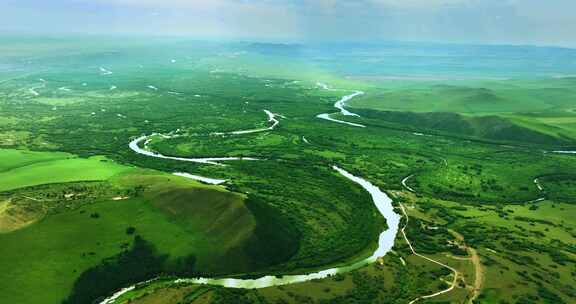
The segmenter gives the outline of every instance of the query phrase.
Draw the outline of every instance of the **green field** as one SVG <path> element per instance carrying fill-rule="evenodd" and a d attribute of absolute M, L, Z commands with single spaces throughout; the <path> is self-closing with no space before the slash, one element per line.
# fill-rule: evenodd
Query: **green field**
<path fill-rule="evenodd" d="M 575 303 L 576 228 L 572 222 L 576 192 L 576 155 L 551 152 L 576 149 L 575 78 L 550 76 L 551 71 L 513 70 L 499 65 L 449 57 L 467 68 L 437 69 L 438 81 L 424 75 L 402 76 L 415 66 L 403 56 L 384 62 L 377 46 L 348 47 L 336 45 L 310 50 L 292 45 L 204 42 L 175 38 L 124 42 L 81 38 L 76 41 L 56 40 L 21 41 L 0 50 L 0 63 L 12 69 L 0 75 L 0 302 L 30 304 L 90 304 L 134 283 L 162 277 L 123 296 L 116 304 L 214 304 L 245 303 L 276 304 L 405 303 L 448 288 L 454 278 L 452 270 L 420 256 L 422 255 L 456 269 L 455 288 L 421 303 L 520 303 Z M 401 224 L 417 256 L 399 233 L 392 251 L 375 263 L 349 273 L 293 285 L 246 290 L 171 283 L 173 277 L 252 278 L 267 275 L 303 274 L 366 259 L 376 247 L 378 236 L 387 225 L 367 192 L 331 169 L 335 165 L 369 181 L 393 197 L 397 213 L 408 212 Z M 216 165 L 145 156 L 132 151 L 128 145 L 133 139 L 159 132 L 140 147 L 168 156 L 184 158 L 221 157 L 252 157 L 258 160 L 223 161 Z M 366 93 L 351 100 L 349 109 L 361 117 L 334 114 L 330 117 L 364 125 L 365 129 L 316 118 L 319 113 L 337 113 L 334 104 L 351 90 L 362 90 Z M 264 109 L 275 113 L 279 123 L 274 130 L 240 134 L 221 133 L 270 127 Z M 174 175 L 174 171 L 227 181 L 217 187 Z M 334 90 L 326 90 L 316 82 L 325 82 Z M 34 65 L 24 64 L 27 55 L 34 59 Z M 440 46 L 422 52 L 435 54 Z"/>
<path fill-rule="evenodd" d="M 25 229 L 0 236 L 3 247 L 0 263 L 4 270 L 1 275 L 3 283 L 2 288 L 3 299 L 13 303 L 56 303 L 66 297 L 71 291 L 73 283 L 84 270 L 100 263 L 103 259 L 119 253 L 134 237 L 126 234 L 127 227 L 135 227 L 138 233 L 155 244 L 164 253 L 180 254 L 192 252 L 192 248 L 199 247 L 198 237 L 182 227 L 169 221 L 143 200 L 133 199 L 119 202 L 109 201 L 96 204 L 72 212 L 51 216 Z M 91 218 L 90 214 L 100 214 L 98 219 Z"/>
<path fill-rule="evenodd" d="M 169 256 L 168 264 L 176 263 L 181 258 L 193 255 L 196 259 L 196 271 L 220 272 L 224 269 L 246 270 L 252 263 L 248 254 L 237 252 L 250 238 L 255 225 L 254 219 L 244 205 L 242 197 L 228 192 L 221 188 L 203 185 L 191 180 L 148 170 L 139 170 L 113 163 L 101 157 L 82 159 L 63 153 L 26 153 L 14 150 L 2 150 L 5 159 L 10 159 L 14 165 L 23 165 L 4 172 L 2 185 L 4 193 L 0 207 L 0 228 L 11 232 L 0 234 L 0 242 L 3 246 L 0 262 L 3 268 L 1 291 L 5 300 L 15 303 L 55 303 L 63 299 L 71 292 L 74 282 L 85 270 L 98 265 L 105 259 L 118 255 L 130 246 L 135 233 L 153 245 L 159 254 Z M 87 181 L 104 181 L 103 187 Z M 54 195 L 61 198 L 61 203 L 54 199 Z M 136 194 L 135 198 L 125 194 Z M 130 227 L 136 231 L 128 233 Z M 229 223 L 238 224 L 241 229 Z"/>
<path fill-rule="evenodd" d="M 553 144 L 555 137 L 558 145 L 567 144 L 574 144 L 576 133 L 575 117 L 572 113 L 575 78 L 560 79 L 492 81 L 464 81 L 449 85 L 436 82 L 424 82 L 417 85 L 407 85 L 403 83 L 375 83 L 367 95 L 356 99 L 351 103 L 352 107 L 385 111 L 379 118 L 395 123 L 404 124 L 403 128 L 412 128 L 416 126 L 430 130 L 442 131 L 456 135 L 466 134 L 488 139 L 540 143 L 545 142 Z"/>
<path fill-rule="evenodd" d="M 530 112 L 534 113 L 567 111 L 573 108 L 571 96 L 576 93 L 573 86 L 575 78 L 565 78 L 563 79 L 516 80 L 480 81 L 461 81 L 450 84 L 443 82 L 428 82 L 412 83 L 400 82 L 376 83 L 379 89 L 374 89 L 374 93 L 354 101 L 350 106 L 372 108 L 383 110 L 426 112 L 450 112 L 480 115 L 507 113 Z"/>
<path fill-rule="evenodd" d="M 130 170 L 132 168 L 119 165 L 102 158 L 93 158 L 87 159 L 70 158 L 66 159 L 42 161 L 39 163 L 35 163 L 21 167 L 11 169 L 0 173 L 0 191 L 4 191 L 33 186 L 52 183 L 63 183 L 79 181 L 90 181 L 105 180 L 117 174 Z"/>
<path fill-rule="evenodd" d="M 52 161 L 65 159 L 71 157 L 71 155 L 65 153 L 61 153 L 53 152 L 49 153 L 35 152 L 23 150 L 8 150 L 4 149 L 0 151 L 0 155 L 2 162 L 0 162 L 0 168 L 1 172 L 5 172 L 9 170 L 34 164 L 39 163 Z"/>

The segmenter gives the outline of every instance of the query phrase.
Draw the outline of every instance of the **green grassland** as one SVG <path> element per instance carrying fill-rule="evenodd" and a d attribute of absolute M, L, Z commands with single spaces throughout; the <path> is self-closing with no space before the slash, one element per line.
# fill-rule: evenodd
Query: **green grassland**
<path fill-rule="evenodd" d="M 571 204 L 544 201 L 537 205 L 509 206 L 502 210 L 494 207 L 474 206 L 463 207 L 458 203 L 441 200 L 433 200 L 412 194 L 397 192 L 397 200 L 402 202 L 407 208 L 410 221 L 407 232 L 417 251 L 447 264 L 462 272 L 455 290 L 425 302 L 430 303 L 464 303 L 470 300 L 470 296 L 477 273 L 466 253 L 454 246 L 454 237 L 446 236 L 448 229 L 457 231 L 463 234 L 465 245 L 475 247 L 480 257 L 480 268 L 483 276 L 481 292 L 474 303 L 572 303 L 574 276 L 570 269 L 576 261 L 573 246 L 569 245 L 574 242 L 574 226 L 569 220 L 574 208 Z M 286 286 L 244 291 L 230 290 L 212 287 L 201 287 L 203 296 L 195 298 L 195 293 L 185 290 L 189 285 L 180 286 L 171 284 L 155 283 L 141 287 L 120 299 L 119 303 L 146 303 L 168 286 L 173 293 L 178 289 L 181 293 L 176 297 L 163 299 L 161 303 L 172 304 L 187 299 L 192 303 L 232 303 L 250 303 L 254 301 L 262 303 L 406 303 L 420 295 L 432 294 L 447 287 L 451 277 L 445 270 L 418 257 L 411 255 L 404 240 L 400 237 L 396 241 L 395 252 L 386 256 L 382 262 L 350 274 L 338 275 L 333 278 Z M 400 262 L 402 257 L 406 264 Z"/>
<path fill-rule="evenodd" d="M 473 158 L 467 158 L 464 164 L 459 157 L 454 157 L 448 160 L 448 166 L 416 174 L 408 183 L 413 188 L 420 192 L 436 197 L 443 197 L 470 203 L 482 202 L 490 204 L 507 203 L 522 203 L 538 199 L 544 196 L 534 183 L 534 179 L 541 175 L 567 173 L 571 172 L 573 163 L 572 159 L 560 156 L 548 155 L 539 155 L 502 151 L 497 154 L 477 155 Z M 520 166 L 524 174 L 514 174 Z M 557 190 L 555 193 L 560 194 Z"/>
<path fill-rule="evenodd" d="M 65 159 L 71 157 L 71 154 L 52 152 L 54 153 L 47 153 L 35 152 L 23 150 L 8 150 L 4 149 L 0 151 L 0 156 L 2 161 L 0 163 L 0 170 L 3 172 L 13 169 L 25 166 L 43 162 Z"/>
<path fill-rule="evenodd" d="M 374 84 L 367 95 L 356 99 L 351 103 L 352 107 L 385 111 L 376 116 L 386 121 L 410 127 L 417 121 L 425 129 L 490 139 L 534 143 L 544 143 L 553 144 L 556 138 L 556 144 L 574 144 L 575 135 L 573 106 L 574 86 L 574 78 L 562 79 L 522 80 L 492 81 L 463 81 L 448 85 L 436 82 L 426 82 L 418 84 Z"/>
<path fill-rule="evenodd" d="M 80 181 L 94 181 L 107 179 L 117 174 L 130 170 L 132 168 L 119 165 L 102 158 L 91 158 L 87 159 L 71 158 L 66 159 L 46 161 L 16 168 L 0 173 L 0 191 L 6 191 L 20 188 L 52 183 L 62 183 Z"/>
<path fill-rule="evenodd" d="M 189 244 L 197 242 L 198 237 L 170 222 L 148 205 L 140 200 L 135 199 L 121 202 L 103 202 L 72 212 L 51 216 L 23 230 L 0 236 L 3 247 L 0 262 L 3 266 L 2 279 L 2 293 L 5 301 L 23 303 L 55 303 L 63 299 L 70 293 L 73 284 L 82 271 L 98 264 L 104 259 L 120 252 L 131 242 L 132 237 L 126 234 L 127 227 L 136 227 L 138 234 L 154 242 L 159 247 L 168 252 L 191 251 Z M 98 219 L 91 218 L 90 214 L 100 214 Z"/>
<path fill-rule="evenodd" d="M 93 284 L 100 298 L 124 286 L 162 274 L 225 276 L 300 273 L 342 264 L 370 255 L 379 234 L 386 226 L 367 193 L 329 168 L 336 164 L 390 192 L 407 207 L 410 220 L 405 232 L 417 251 L 458 269 L 463 277 L 454 291 L 429 301 L 462 303 L 471 296 L 476 270 L 459 244 L 477 249 L 486 276 L 477 301 L 481 303 L 571 303 L 574 299 L 574 228 L 569 218 L 573 212 L 575 157 L 545 152 L 574 146 L 574 82 L 573 78 L 499 81 L 360 83 L 299 62 L 288 71 L 276 71 L 273 67 L 290 62 L 289 57 L 238 55 L 216 43 L 171 51 L 138 43 L 130 48 L 112 52 L 107 46 L 65 57 L 40 57 L 34 62 L 44 68 L 40 71 L 23 68 L 23 74 L 7 76 L 0 84 L 0 222 L 11 227 L 0 232 L 0 294 L 11 303 L 57 303 L 68 297 L 71 304 L 95 301 L 76 297 Z M 135 303 L 403 303 L 445 288 L 451 277 L 450 271 L 412 254 L 400 234 L 393 251 L 380 262 L 354 272 L 324 280 L 261 290 L 231 290 L 211 287 L 175 286 L 162 281 L 125 296 Z M 148 145 L 162 154 L 181 157 L 252 156 L 259 161 L 226 162 L 220 167 L 148 157 L 131 152 L 127 144 L 136 137 L 156 132 L 167 133 L 180 129 L 180 137 L 169 139 L 157 137 Z M 362 118 L 336 117 L 365 124 L 367 128 L 356 128 L 315 118 L 317 114 L 334 112 L 333 103 L 347 92 L 322 90 L 314 82 L 327 81 L 332 87 L 364 90 L 367 94 L 351 102 Z M 233 136 L 206 135 L 212 133 L 267 127 L 265 108 L 282 116 L 275 131 Z M 169 174 L 183 172 L 228 180 L 224 186 L 210 186 Z M 153 262 L 152 273 L 140 273 L 122 257 L 141 254 Z M 108 278 L 122 277 L 122 281 L 101 278 L 124 267 L 131 270 Z M 411 175 L 407 183 L 416 193 L 405 190 L 400 181 Z M 533 179 L 539 179 L 545 190 L 539 191 Z M 114 73 L 102 75 L 99 66 Z"/>
<path fill-rule="evenodd" d="M 243 197 L 218 187 L 203 185 L 191 180 L 149 170 L 140 170 L 112 163 L 100 157 L 81 159 L 65 153 L 26 153 L 15 150 L 2 150 L 5 158 L 23 166 L 10 169 L 4 177 L 0 218 L 4 233 L 0 233 L 0 241 L 3 245 L 0 263 L 3 268 L 1 289 L 3 298 L 11 302 L 25 303 L 56 302 L 65 298 L 71 291 L 74 282 L 85 270 L 100 264 L 103 260 L 124 252 L 130 245 L 135 233 L 152 244 L 159 254 L 168 256 L 168 265 L 176 263 L 183 257 L 195 256 L 195 272 L 218 273 L 224 271 L 246 271 L 258 265 L 266 265 L 265 259 L 255 259 L 254 247 L 261 247 L 260 242 L 271 243 L 267 236 L 256 238 L 252 237 L 257 224 L 250 210 L 245 207 Z M 62 174 L 60 170 L 78 172 L 75 174 Z M 44 177 L 30 179 L 42 173 Z"/>
<path fill-rule="evenodd" d="M 450 112 L 480 115 L 506 113 L 555 112 L 566 111 L 573 108 L 574 83 L 576 79 L 571 78 L 526 80 L 472 81 L 461 81 L 450 84 L 439 82 L 407 82 L 375 83 L 374 93 L 358 99 L 352 102 L 351 106 L 356 107 L 374 108 L 381 110 L 424 112 Z"/>

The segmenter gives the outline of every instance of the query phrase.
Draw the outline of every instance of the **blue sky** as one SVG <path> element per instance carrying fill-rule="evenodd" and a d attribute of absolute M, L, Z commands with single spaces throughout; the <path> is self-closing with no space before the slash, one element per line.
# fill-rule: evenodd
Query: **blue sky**
<path fill-rule="evenodd" d="M 243 39 L 286 41 L 372 41 L 393 40 L 546 45 L 555 45 L 576 47 L 576 0 L 261 0 L 46 0 L 2 0 L 0 4 L 0 32 L 57 33 L 163 34 L 192 36 L 200 38 Z"/>

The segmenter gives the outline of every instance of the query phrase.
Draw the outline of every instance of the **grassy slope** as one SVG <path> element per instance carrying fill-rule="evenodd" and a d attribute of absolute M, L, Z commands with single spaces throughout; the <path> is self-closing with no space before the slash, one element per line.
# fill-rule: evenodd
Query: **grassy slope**
<path fill-rule="evenodd" d="M 148 204 L 138 199 L 120 202 L 104 202 L 83 208 L 83 214 L 79 211 L 51 216 L 40 222 L 22 230 L 0 236 L 3 249 L 0 255 L 0 264 L 3 270 L 0 279 L 3 283 L 0 292 L 8 303 L 57 303 L 69 293 L 75 280 L 83 270 L 100 263 L 102 259 L 118 253 L 122 250 L 121 246 L 132 238 L 125 233 L 127 227 L 132 226 L 136 227 L 138 234 L 151 241 L 164 252 L 177 253 L 189 251 L 196 238 L 178 225 L 169 221 Z M 98 213 L 101 217 L 95 220 L 89 216 L 93 213 Z"/>
<path fill-rule="evenodd" d="M 493 141 L 556 145 L 570 143 L 569 138 L 561 138 L 558 133 L 548 132 L 544 132 L 540 129 L 536 128 L 532 125 L 521 125 L 502 117 L 494 115 L 488 116 L 468 116 L 455 113 L 441 112 L 421 113 L 386 111 L 387 112 L 361 109 L 355 111 L 364 117 L 380 121 L 384 121 L 395 124 L 397 128 L 404 128 L 424 132 L 445 133 L 462 137 L 469 137 Z"/>
<path fill-rule="evenodd" d="M 169 254 L 172 259 L 193 254 L 198 258 L 198 271 L 217 272 L 235 265 L 237 271 L 245 271 L 251 264 L 248 256 L 232 251 L 249 238 L 255 226 L 255 220 L 243 203 L 243 197 L 226 191 L 222 188 L 204 185 L 191 180 L 149 170 L 138 170 L 109 162 L 102 162 L 100 158 L 80 159 L 61 153 L 30 154 L 3 150 L 6 157 L 25 166 L 2 173 L 2 178 L 10 183 L 1 183 L 5 190 L 46 183 L 99 179 L 108 180 L 114 186 L 124 188 L 143 186 L 145 190 L 143 196 L 121 201 L 104 201 L 46 217 L 40 221 L 25 228 L 10 233 L 0 234 L 0 242 L 3 246 L 0 255 L 0 264 L 2 268 L 0 294 L 11 303 L 56 303 L 68 294 L 76 278 L 86 269 L 98 264 L 103 259 L 119 253 L 132 237 L 126 234 L 127 227 L 135 227 L 138 234 L 155 246 L 161 254 Z M 51 160 L 59 157 L 66 157 L 59 160 Z M 99 214 L 94 219 L 91 214 Z M 32 164 L 35 160 L 44 161 Z"/>
<path fill-rule="evenodd" d="M 539 132 L 553 136 L 560 136 L 570 138 L 576 138 L 576 116 L 568 113 L 558 113 L 558 114 L 550 117 L 542 116 L 542 117 L 531 115 L 514 114 L 505 116 L 518 125 L 532 129 Z"/>
<path fill-rule="evenodd" d="M 85 207 L 78 210 L 51 216 L 27 228 L 7 234 L 0 234 L 0 241 L 3 245 L 0 261 L 3 270 L 0 279 L 3 283 L 0 292 L 12 303 L 42 303 L 42 301 L 56 302 L 67 295 L 74 281 L 82 271 L 99 263 L 102 259 L 119 253 L 122 249 L 122 245 L 132 239 L 125 232 L 128 227 L 135 227 L 138 234 L 156 246 L 160 254 L 169 254 L 171 258 L 183 257 L 191 254 L 197 255 L 199 271 L 221 271 L 226 265 L 244 268 L 248 258 L 244 256 L 227 255 L 227 250 L 242 243 L 243 239 L 249 236 L 254 226 L 253 219 L 237 198 L 228 196 L 223 198 L 218 192 L 207 189 L 185 191 L 178 189 L 170 193 L 176 196 L 169 198 L 163 195 L 151 203 L 139 198 L 122 201 L 107 201 Z M 100 214 L 98 219 L 89 217 L 95 213 Z"/>
<path fill-rule="evenodd" d="M 499 128 L 510 134 L 504 138 L 512 138 L 513 133 L 526 133 L 526 138 L 539 137 L 540 142 L 545 141 L 550 142 L 550 138 L 576 138 L 576 126 L 573 106 L 575 93 L 573 79 L 550 79 L 537 81 L 518 80 L 502 82 L 462 82 L 448 85 L 440 83 L 400 84 L 380 84 L 376 87 L 368 90 L 368 95 L 352 100 L 350 107 L 373 109 L 381 111 L 393 111 L 422 113 L 423 117 L 413 113 L 411 115 L 425 120 L 429 117 L 436 119 L 442 124 L 443 120 L 452 121 L 456 120 L 467 129 L 476 129 L 476 131 L 465 135 L 483 135 L 496 140 Z M 481 117 L 468 117 L 462 116 L 458 118 L 443 113 L 457 113 Z M 398 117 L 391 117 L 393 122 L 402 123 Z M 493 118 L 483 116 L 499 116 L 500 120 Z M 437 127 L 432 125 L 425 125 L 424 128 Z M 445 125 L 440 130 L 447 131 Z"/>
<path fill-rule="evenodd" d="M 478 115 L 501 113 L 528 112 L 543 112 L 553 110 L 573 108 L 573 101 L 570 97 L 576 93 L 573 88 L 574 80 L 564 79 L 543 79 L 536 82 L 522 80 L 491 82 L 482 81 L 468 82 L 460 82 L 447 84 L 438 82 L 379 84 L 364 97 L 356 99 L 350 105 L 354 107 L 387 110 L 424 112 L 446 112 L 467 113 Z"/>
<path fill-rule="evenodd" d="M 249 258 L 242 255 L 234 255 L 230 252 L 249 238 L 255 226 L 255 219 L 244 204 L 244 197 L 227 191 L 221 187 L 205 185 L 185 178 L 165 174 L 150 170 L 139 170 L 133 173 L 120 175 L 112 179 L 112 183 L 124 186 L 130 186 L 145 185 L 146 189 L 143 195 L 148 202 L 173 222 L 177 223 L 194 235 L 201 230 L 203 246 L 195 249 L 201 254 L 197 255 L 199 268 L 203 271 L 217 272 L 223 269 L 231 271 L 245 271 L 250 266 Z"/>
<path fill-rule="evenodd" d="M 34 164 L 43 162 L 63 159 L 71 157 L 71 155 L 66 153 L 44 152 L 37 152 L 22 150 L 18 150 L 0 149 L 0 173 L 13 169 Z"/>
<path fill-rule="evenodd" d="M 43 153 L 27 152 L 15 150 L 0 150 L 0 163 L 3 163 L 2 167 L 5 171 L 0 173 L 0 191 L 4 191 L 50 183 L 62 183 L 78 181 L 86 181 L 105 180 L 117 174 L 130 170 L 131 168 L 97 157 L 86 159 L 76 158 L 64 153 L 55 153 L 47 152 Z"/>

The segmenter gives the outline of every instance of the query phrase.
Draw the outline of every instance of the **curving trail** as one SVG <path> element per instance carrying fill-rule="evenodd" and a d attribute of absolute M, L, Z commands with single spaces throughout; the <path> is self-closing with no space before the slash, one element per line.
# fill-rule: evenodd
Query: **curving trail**
<path fill-rule="evenodd" d="M 219 286 L 230 288 L 241 288 L 245 289 L 262 288 L 298 283 L 325 278 L 340 273 L 349 272 L 375 262 L 380 258 L 384 256 L 392 249 L 399 227 L 401 216 L 394 212 L 391 198 L 377 187 L 368 181 L 352 174 L 336 166 L 331 168 L 344 177 L 359 185 L 370 194 L 373 201 L 379 212 L 386 220 L 388 228 L 381 233 L 378 240 L 378 247 L 371 256 L 344 266 L 322 270 L 317 272 L 297 275 L 286 275 L 282 276 L 270 275 L 255 279 L 219 278 L 181 278 L 174 281 L 174 283 L 182 283 L 201 284 Z M 136 153 L 151 157 L 181 161 L 193 162 L 214 165 L 221 165 L 218 161 L 241 160 L 257 160 L 252 158 L 222 157 L 198 158 L 187 158 L 166 156 L 159 153 L 148 150 L 147 145 L 150 136 L 161 136 L 165 138 L 173 138 L 180 135 L 166 135 L 155 133 L 149 136 L 144 135 L 129 142 L 129 147 Z M 279 123 L 274 113 L 265 110 L 272 125 L 268 128 L 232 132 L 228 133 L 216 133 L 216 135 L 227 135 L 248 134 L 273 130 Z M 139 284 L 122 289 L 100 303 L 105 304 L 113 303 L 124 294 L 135 289 Z M 219 184 L 225 181 L 184 173 L 174 173 L 178 175 L 210 183 Z M 358 95 L 358 92 L 340 100 L 340 105 L 344 107 L 344 102 Z M 145 142 L 144 148 L 139 147 L 140 142 Z M 147 281 L 140 284 L 151 282 Z"/>
<path fill-rule="evenodd" d="M 468 303 L 472 303 L 477 299 L 481 292 L 484 280 L 484 271 L 478 254 L 475 248 L 464 245 L 470 257 L 456 257 L 451 255 L 447 255 L 448 257 L 459 260 L 468 260 L 473 264 L 475 271 L 475 279 L 473 289 L 471 296 L 468 300 Z M 413 254 L 434 263 L 449 269 L 454 273 L 454 278 L 453 283 L 448 289 L 429 295 L 419 297 L 408 303 L 411 304 L 424 299 L 435 297 L 448 292 L 454 288 L 458 278 L 461 274 L 455 269 L 438 261 L 432 259 L 419 254 L 415 250 L 405 234 L 405 228 L 407 227 L 409 218 L 404 206 L 400 204 L 403 213 L 407 220 L 405 226 L 400 230 L 405 240 L 408 244 Z M 411 178 L 414 174 L 402 179 L 402 185 L 411 192 L 416 193 L 416 192 L 406 184 L 407 180 Z M 464 241 L 464 236 L 453 230 L 448 230 L 454 237 L 460 241 Z M 536 178 L 534 181 L 540 191 L 544 191 Z M 537 202 L 545 199 L 544 197 L 531 202 Z"/>
<path fill-rule="evenodd" d="M 459 257 L 449 256 L 454 259 L 458 259 L 467 260 L 471 262 L 474 267 L 475 271 L 475 279 L 471 296 L 468 300 L 468 304 L 473 304 L 479 296 L 483 286 L 484 278 L 484 269 L 481 262 L 480 257 L 475 248 L 468 246 L 465 244 L 463 245 L 469 256 L 470 257 Z M 459 233 L 453 230 L 449 229 L 448 231 L 460 242 L 464 242 L 464 237 Z"/>
<path fill-rule="evenodd" d="M 475 248 L 464 246 L 470 257 L 461 258 L 448 255 L 448 257 L 455 259 L 468 260 L 473 264 L 475 271 L 475 280 L 471 296 L 468 300 L 468 303 L 474 303 L 480 294 L 484 281 L 484 271 L 480 259 L 480 257 Z M 449 292 L 455 288 L 458 278 L 461 274 L 455 269 L 447 265 L 417 253 L 414 249 L 405 232 L 405 228 L 407 227 L 409 218 L 404 206 L 400 204 L 401 209 L 406 219 L 406 223 L 401 230 L 403 236 L 413 254 L 450 270 L 454 273 L 454 278 L 451 286 L 446 289 L 430 295 L 421 296 L 409 302 L 409 304 L 412 304 L 420 300 L 428 299 Z M 413 193 L 417 192 L 407 184 L 407 181 L 415 175 L 411 174 L 403 179 L 401 183 L 404 188 Z M 544 195 L 545 194 L 545 190 L 537 176 L 533 181 L 538 190 Z M 462 241 L 465 239 L 457 231 L 449 230 L 449 232 L 455 236 L 458 240 Z M 545 196 L 542 197 L 525 203 L 534 203 L 546 200 Z"/>
<path fill-rule="evenodd" d="M 411 243 L 407 237 L 405 230 L 408 224 L 409 218 L 404 206 L 400 203 L 401 209 L 406 219 L 406 224 L 402 227 L 401 232 L 405 240 L 413 254 L 419 257 L 436 264 L 448 269 L 453 273 L 454 277 L 452 283 L 449 288 L 435 293 L 433 294 L 421 296 L 409 302 L 408 304 L 412 304 L 420 300 L 432 298 L 449 292 L 453 290 L 456 286 L 459 275 L 460 275 L 458 271 L 452 267 L 447 265 L 443 263 L 427 257 L 416 252 Z"/>

